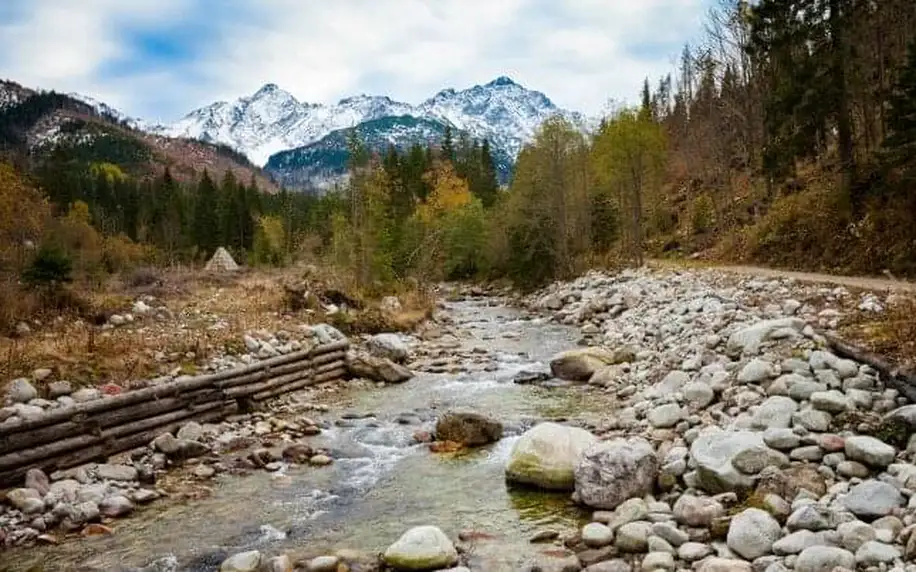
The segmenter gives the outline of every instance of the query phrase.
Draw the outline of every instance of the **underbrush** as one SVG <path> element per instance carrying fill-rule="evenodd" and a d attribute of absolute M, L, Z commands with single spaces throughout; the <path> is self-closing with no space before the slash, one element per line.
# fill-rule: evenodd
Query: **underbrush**
<path fill-rule="evenodd" d="M 891 296 L 891 302 L 884 312 L 867 314 L 861 313 L 855 314 L 853 319 L 844 324 L 841 329 L 842 335 L 854 343 L 861 345 L 873 352 L 891 359 L 899 366 L 916 373 L 916 296 Z"/>

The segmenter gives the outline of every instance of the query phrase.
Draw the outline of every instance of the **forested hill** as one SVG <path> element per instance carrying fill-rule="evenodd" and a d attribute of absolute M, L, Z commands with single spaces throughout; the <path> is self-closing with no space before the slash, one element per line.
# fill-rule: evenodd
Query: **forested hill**
<path fill-rule="evenodd" d="M 104 104 L 92 105 L 72 96 L 53 92 L 38 92 L 9 81 L 0 81 L 0 147 L 7 158 L 31 170 L 68 164 L 73 168 L 81 168 L 94 163 L 107 163 L 116 165 L 128 175 L 141 179 L 162 175 L 167 166 L 178 181 L 193 182 L 205 170 L 218 177 L 230 169 L 236 178 L 243 180 L 255 179 L 262 190 L 273 193 L 277 188 L 273 181 L 243 155 L 224 145 L 216 145 L 189 139 L 174 139 L 153 135 L 134 128 L 131 121 L 117 115 Z"/>

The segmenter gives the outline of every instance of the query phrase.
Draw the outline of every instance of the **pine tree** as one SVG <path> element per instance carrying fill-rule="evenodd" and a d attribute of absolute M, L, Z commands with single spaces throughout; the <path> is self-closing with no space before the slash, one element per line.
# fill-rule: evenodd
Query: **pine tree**
<path fill-rule="evenodd" d="M 491 151 L 488 139 L 484 139 L 479 151 L 480 173 L 480 178 L 477 187 L 476 193 L 484 206 L 488 208 L 493 206 L 497 202 L 499 193 L 499 185 L 496 166 Z"/>
<path fill-rule="evenodd" d="M 442 147 L 443 157 L 453 163 L 455 162 L 455 151 L 452 130 L 450 125 L 446 124 L 444 129 Z"/>
<path fill-rule="evenodd" d="M 218 192 L 215 184 L 205 169 L 198 184 L 194 205 L 194 211 L 192 229 L 192 235 L 194 243 L 205 256 L 211 255 L 219 246 L 220 234 L 219 221 L 217 217 Z"/>
<path fill-rule="evenodd" d="M 916 40 L 909 45 L 907 64 L 901 69 L 899 77 L 894 89 L 888 99 L 889 108 L 887 116 L 887 126 L 888 134 L 883 143 L 883 152 L 885 164 L 892 168 L 905 169 L 910 177 L 916 176 Z"/>

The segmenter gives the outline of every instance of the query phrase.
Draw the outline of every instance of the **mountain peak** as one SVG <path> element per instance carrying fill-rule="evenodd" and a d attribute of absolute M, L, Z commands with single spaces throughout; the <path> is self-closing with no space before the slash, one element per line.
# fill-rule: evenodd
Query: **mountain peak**
<path fill-rule="evenodd" d="M 266 95 L 276 93 L 280 91 L 280 89 L 278 85 L 274 83 L 265 83 L 255 94 L 255 96 L 262 95 Z"/>
<path fill-rule="evenodd" d="M 486 84 L 487 87 L 516 86 L 519 85 L 513 80 L 509 77 L 505 75 L 502 75 L 493 80 Z"/>

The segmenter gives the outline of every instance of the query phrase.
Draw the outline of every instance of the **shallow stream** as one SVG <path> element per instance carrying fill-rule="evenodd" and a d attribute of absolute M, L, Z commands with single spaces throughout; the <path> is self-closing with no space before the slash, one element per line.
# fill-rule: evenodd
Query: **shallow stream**
<path fill-rule="evenodd" d="M 571 504 L 568 494 L 549 494 L 508 488 L 502 472 L 518 433 L 538 419 L 598 420 L 608 403 L 582 387 L 541 387 L 513 384 L 512 379 L 520 370 L 546 370 L 550 355 L 575 346 L 578 335 L 574 329 L 526 317 L 491 298 L 447 303 L 447 312 L 454 318 L 463 349 L 486 348 L 498 367 L 494 370 L 460 374 L 421 374 L 401 386 L 345 392 L 342 402 L 318 419 L 328 428 L 311 443 L 330 448 L 336 463 L 327 468 L 291 467 L 278 473 L 257 472 L 247 477 L 224 476 L 214 480 L 212 496 L 185 504 L 160 503 L 113 525 L 114 535 L 66 542 L 59 546 L 10 553 L 14 570 L 125 570 L 152 565 L 148 570 L 213 571 L 227 554 L 256 548 L 269 555 L 286 553 L 297 559 L 348 549 L 370 554 L 381 552 L 411 525 L 438 525 L 454 540 L 460 531 L 474 530 L 494 538 L 474 542 L 469 556 L 474 570 L 515 572 L 546 547 L 530 544 L 527 538 L 540 529 L 573 530 L 587 515 Z M 411 438 L 418 429 L 430 429 L 437 414 L 452 408 L 469 408 L 504 422 L 508 435 L 497 444 L 457 456 L 434 454 Z"/>

